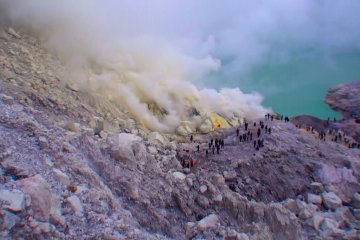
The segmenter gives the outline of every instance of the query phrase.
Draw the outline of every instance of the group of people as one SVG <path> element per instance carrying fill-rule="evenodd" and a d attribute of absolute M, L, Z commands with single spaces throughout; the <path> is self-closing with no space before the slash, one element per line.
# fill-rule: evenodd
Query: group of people
<path fill-rule="evenodd" d="M 240 143 L 243 142 L 253 142 L 254 149 L 257 151 L 262 147 L 264 147 L 264 138 L 260 138 L 262 135 L 262 133 L 267 134 L 271 134 L 271 127 L 266 126 L 263 121 L 259 121 L 259 126 L 256 131 L 256 135 L 258 139 L 253 141 L 253 132 L 249 129 L 249 125 L 246 121 L 244 125 L 246 133 L 241 134 L 240 132 L 240 128 L 237 128 L 236 133 Z M 268 114 L 264 116 L 266 120 L 274 119 L 273 115 Z M 253 127 L 256 128 L 257 126 L 257 122 L 253 122 Z"/>
<path fill-rule="evenodd" d="M 240 128 L 236 128 L 236 135 L 240 143 L 247 142 L 252 142 L 255 150 L 258 151 L 264 146 L 264 141 L 263 134 L 271 134 L 272 130 L 270 126 L 265 125 L 264 121 L 253 122 L 253 129 L 250 129 L 248 121 L 244 123 L 244 133 L 241 132 Z M 322 131 L 318 132 L 318 139 L 325 141 L 329 135 L 331 141 L 343 143 L 347 144 L 349 148 L 360 148 L 360 143 L 350 141 L 342 131 L 329 130 L 327 131 Z M 224 149 L 225 145 L 224 139 L 220 138 L 212 139 L 208 142 L 208 148 L 205 149 L 206 156 L 208 156 L 210 152 L 215 156 L 215 153 L 220 154 L 222 149 Z M 269 113 L 265 115 L 265 120 L 273 121 L 274 119 L 282 121 L 289 122 L 290 121 L 289 117 L 281 115 L 273 115 Z M 181 163 L 184 168 L 190 168 L 194 167 L 195 163 L 193 159 L 188 157 L 187 160 L 183 159 Z M 305 130 L 312 133 L 316 133 L 314 129 L 311 125 L 310 127 L 305 127 Z M 200 154 L 200 144 L 196 144 L 196 152 Z M 190 142 L 193 142 L 195 140 L 191 134 L 190 138 Z M 255 132 L 257 139 L 253 140 L 254 136 L 253 135 Z M 297 128 L 301 128 L 302 126 L 296 125 Z M 189 152 L 189 150 L 186 151 Z"/>
<path fill-rule="evenodd" d="M 211 139 L 208 145 L 209 147 L 206 151 L 206 155 L 210 154 L 209 153 L 208 149 L 209 150 L 213 151 L 212 152 L 212 154 L 215 154 L 215 148 L 218 155 L 219 153 L 220 155 L 220 150 L 224 148 L 225 144 L 224 139 Z"/>
<path fill-rule="evenodd" d="M 326 131 L 324 130 L 320 131 L 316 131 L 312 126 L 305 126 L 304 128 L 307 132 L 311 132 L 313 134 L 317 134 L 318 139 L 325 141 L 329 139 L 333 142 L 343 144 L 349 148 L 360 148 L 360 143 L 357 142 L 353 140 L 350 140 L 344 132 L 340 130 L 330 129 Z M 302 127 L 300 125 L 296 125 L 297 129 Z M 329 117 L 327 121 L 327 127 L 330 120 L 329 121 Z M 335 117 L 334 119 L 334 123 L 336 121 Z"/>

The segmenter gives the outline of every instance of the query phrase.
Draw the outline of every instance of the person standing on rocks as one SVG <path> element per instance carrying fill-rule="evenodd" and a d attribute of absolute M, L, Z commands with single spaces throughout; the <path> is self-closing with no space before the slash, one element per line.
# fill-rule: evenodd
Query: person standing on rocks
<path fill-rule="evenodd" d="M 257 133 L 257 137 L 259 138 L 261 134 L 261 130 L 262 129 L 258 128 Z"/>
<path fill-rule="evenodd" d="M 191 135 L 190 138 L 190 142 L 193 142 L 193 135 Z"/>
<path fill-rule="evenodd" d="M 245 131 L 247 131 L 248 127 L 248 123 L 246 121 L 245 123 Z"/>
<path fill-rule="evenodd" d="M 239 128 L 237 128 L 236 133 L 238 137 L 239 135 Z"/>
<path fill-rule="evenodd" d="M 200 152 L 200 145 L 197 145 L 197 152 Z"/>

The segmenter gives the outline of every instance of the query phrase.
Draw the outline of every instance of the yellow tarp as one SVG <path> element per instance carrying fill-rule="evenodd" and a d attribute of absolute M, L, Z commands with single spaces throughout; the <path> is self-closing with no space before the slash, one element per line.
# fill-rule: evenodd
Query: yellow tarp
<path fill-rule="evenodd" d="M 211 113 L 210 117 L 213 124 L 213 127 L 214 129 L 219 128 L 230 128 L 230 126 L 228 122 L 222 117 L 219 115 L 215 113 Z"/>

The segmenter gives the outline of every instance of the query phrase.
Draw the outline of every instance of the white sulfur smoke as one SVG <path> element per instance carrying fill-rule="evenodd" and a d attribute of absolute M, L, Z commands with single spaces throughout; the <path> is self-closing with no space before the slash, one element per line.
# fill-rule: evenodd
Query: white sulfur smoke
<path fill-rule="evenodd" d="M 190 21 L 181 22 L 187 17 L 177 15 L 171 16 L 180 1 L 155 1 L 151 3 L 144 1 L 114 1 L 86 0 L 71 1 L 19 0 L 6 1 L 2 0 L 0 6 L 12 20 L 19 24 L 25 25 L 36 31 L 48 47 L 57 52 L 72 71 L 71 79 L 83 88 L 104 94 L 111 98 L 120 105 L 124 106 L 142 123 L 152 129 L 163 131 L 173 131 L 183 120 L 192 120 L 188 110 L 194 108 L 202 114 L 216 112 L 227 117 L 250 118 L 261 116 L 265 113 L 265 109 L 261 106 L 262 97 L 258 94 L 244 94 L 238 89 L 224 89 L 219 92 L 212 89 L 199 90 L 194 83 L 204 78 L 209 72 L 218 70 L 221 66 L 221 61 L 211 56 L 214 43 L 211 36 L 201 41 L 197 32 L 186 32 L 187 25 L 192 29 Z M 147 106 L 152 102 L 167 113 L 162 117 L 154 116 Z M 178 27 L 185 29 L 171 29 Z"/>
<path fill-rule="evenodd" d="M 110 97 L 120 105 L 125 107 L 135 115 L 137 119 L 152 129 L 171 131 L 183 120 L 189 120 L 188 108 L 195 107 L 202 115 L 213 111 L 230 118 L 234 116 L 250 118 L 261 116 L 267 111 L 261 105 L 262 97 L 257 93 L 245 94 L 238 89 L 223 89 L 218 91 L 206 88 L 210 74 L 219 71 L 221 78 L 214 85 L 223 87 L 232 82 L 237 82 L 236 86 L 246 79 L 247 73 L 255 66 L 267 61 L 285 62 L 292 58 L 294 52 L 312 49 L 323 52 L 330 60 L 332 55 L 346 52 L 355 52 L 360 50 L 360 19 L 358 15 L 360 8 L 360 0 L 327 1 L 323 0 L 277 0 L 257 1 L 231 0 L 225 1 L 209 0 L 75 0 L 50 1 L 46 0 L 0 0 L 0 9 L 16 23 L 30 27 L 38 33 L 49 48 L 57 52 L 71 69 L 71 79 L 84 88 L 99 92 Z M 155 117 L 148 109 L 148 103 L 155 103 L 168 114 L 163 118 Z"/>

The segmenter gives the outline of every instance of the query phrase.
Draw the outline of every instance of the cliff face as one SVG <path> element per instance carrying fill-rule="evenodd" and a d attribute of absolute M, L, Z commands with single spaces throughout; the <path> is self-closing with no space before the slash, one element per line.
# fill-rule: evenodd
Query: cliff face
<path fill-rule="evenodd" d="M 196 134 L 193 141 L 176 135 L 151 132 L 133 120 L 131 115 L 104 97 L 80 91 L 61 80 L 66 70 L 55 56 L 45 51 L 37 39 L 7 28 L 0 30 L 0 239 L 26 238 L 31 239 L 201 239 L 342 239 L 358 239 L 360 227 L 360 150 L 329 140 L 319 140 L 317 134 L 296 127 L 291 123 L 275 120 L 258 119 L 256 128 L 251 121 L 249 127 L 255 138 L 260 120 L 273 130 L 270 134 L 260 130 L 265 145 L 256 152 L 251 141 L 239 142 L 235 129 L 217 130 L 206 135 Z M 206 155 L 209 141 L 216 138 L 223 138 L 226 146 L 218 153 Z M 192 169 L 182 167 L 180 161 L 194 159 L 195 165 Z M 247 133 L 242 125 L 239 133 Z"/>
<path fill-rule="evenodd" d="M 345 119 L 355 118 L 360 120 L 360 81 L 347 84 L 341 84 L 330 89 L 327 94 L 325 101 L 332 109 L 341 113 Z"/>

